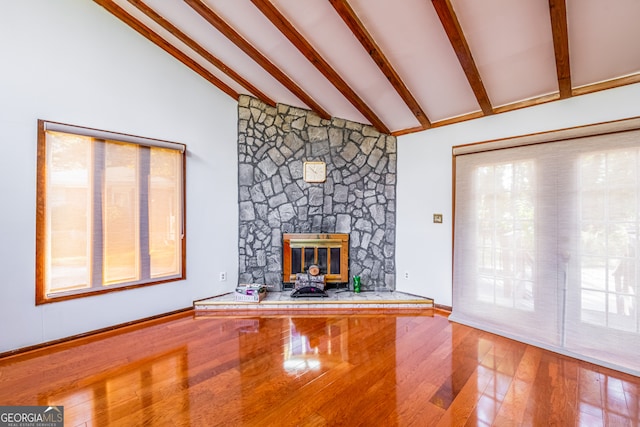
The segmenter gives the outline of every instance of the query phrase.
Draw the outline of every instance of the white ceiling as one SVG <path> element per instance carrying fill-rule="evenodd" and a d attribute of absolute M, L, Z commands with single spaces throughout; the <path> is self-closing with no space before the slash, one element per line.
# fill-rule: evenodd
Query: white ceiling
<path fill-rule="evenodd" d="M 230 95 L 249 94 L 271 104 L 282 103 L 311 109 L 326 117 L 332 116 L 372 124 L 381 130 L 399 134 L 417 131 L 640 81 L 640 0 L 232 0 L 94 0 L 112 13 Z M 217 29 L 211 19 L 223 21 L 229 31 Z M 267 15 L 278 20 L 285 30 L 274 25 Z M 286 35 L 297 40 L 298 48 Z M 353 24 L 347 25 L 349 13 Z"/>

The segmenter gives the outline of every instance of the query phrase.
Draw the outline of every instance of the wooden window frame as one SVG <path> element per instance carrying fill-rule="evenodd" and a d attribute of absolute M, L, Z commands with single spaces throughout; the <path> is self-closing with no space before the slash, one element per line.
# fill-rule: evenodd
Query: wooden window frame
<path fill-rule="evenodd" d="M 36 194 L 36 271 L 35 304 L 38 305 L 98 295 L 182 280 L 186 279 L 186 146 L 182 144 L 108 131 L 42 120 L 38 120 L 37 141 L 37 171 Z M 153 279 L 149 276 L 140 283 L 126 283 L 118 285 L 111 285 L 107 287 L 93 283 L 87 288 L 77 291 L 64 292 L 59 295 L 47 294 L 46 278 L 47 274 L 47 204 L 47 150 L 46 133 L 48 127 L 62 127 L 63 132 L 103 139 L 101 135 L 107 135 L 106 140 L 138 145 L 142 147 L 170 147 L 181 152 L 181 184 L 179 205 L 181 209 L 180 228 L 179 258 L 181 263 L 178 274 Z M 138 252 L 148 248 L 148 241 Z M 148 189 L 144 195 L 139 197 L 148 197 Z M 92 248 L 96 243 L 92 240 L 91 244 Z M 90 280 L 95 283 L 95 277 Z"/>

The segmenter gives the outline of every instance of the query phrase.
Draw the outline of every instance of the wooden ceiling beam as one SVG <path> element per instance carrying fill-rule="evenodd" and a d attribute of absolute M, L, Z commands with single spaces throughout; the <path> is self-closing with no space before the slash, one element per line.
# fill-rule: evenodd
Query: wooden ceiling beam
<path fill-rule="evenodd" d="M 375 113 L 355 92 L 307 40 L 294 27 L 280 11 L 268 0 L 251 0 L 264 16 L 300 51 L 338 90 L 374 127 L 383 132 L 389 134 L 390 130 Z"/>
<path fill-rule="evenodd" d="M 549 6 L 552 31 L 559 91 L 561 100 L 572 96 L 572 87 L 570 67 L 567 21 L 566 4 L 566 0 L 549 0 Z"/>
<path fill-rule="evenodd" d="M 272 106 L 276 105 L 275 101 L 256 87 L 250 82 L 244 78 L 188 36 L 174 25 L 160 15 L 141 0 L 127 0 L 133 5 L 168 32 L 174 36 L 187 46 L 197 53 L 211 64 L 224 73 L 237 83 L 262 101 Z"/>
<path fill-rule="evenodd" d="M 431 124 L 426 114 L 415 98 L 402 80 L 371 35 L 366 29 L 346 0 L 329 0 L 333 7 L 365 49 L 383 73 L 412 112 L 424 129 L 429 128 Z"/>
<path fill-rule="evenodd" d="M 184 0 L 187 4 L 215 28 L 232 42 L 270 74 L 292 93 L 324 119 L 330 119 L 331 115 L 323 108 L 310 96 L 265 56 L 261 53 L 246 40 L 201 0 Z"/>
<path fill-rule="evenodd" d="M 432 128 L 440 127 L 471 120 L 479 118 L 484 117 L 483 111 L 476 111 L 474 112 L 438 121 L 432 122 Z M 405 129 L 397 130 L 392 133 L 393 136 L 400 136 L 418 132 L 424 130 L 420 128 L 407 128 Z"/>
<path fill-rule="evenodd" d="M 206 80 L 236 100 L 239 98 L 239 93 L 223 82 L 205 68 L 173 46 L 156 33 L 125 11 L 125 10 L 110 0 L 93 0 L 99 5 L 153 43 L 194 71 Z"/>
<path fill-rule="evenodd" d="M 484 115 L 489 115 L 493 114 L 493 109 L 489 98 L 474 60 L 454 10 L 449 0 L 432 0 L 432 3 L 437 13 L 441 23 L 448 37 L 456 55 L 462 67 L 479 105 Z"/>
<path fill-rule="evenodd" d="M 572 95 L 576 96 L 614 88 L 632 84 L 640 83 L 640 73 L 637 73 L 629 75 L 604 81 L 575 88 L 572 91 Z"/>

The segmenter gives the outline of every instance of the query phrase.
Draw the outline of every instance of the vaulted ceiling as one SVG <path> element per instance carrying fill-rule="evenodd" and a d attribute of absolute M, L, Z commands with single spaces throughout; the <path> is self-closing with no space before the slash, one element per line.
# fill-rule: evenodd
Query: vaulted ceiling
<path fill-rule="evenodd" d="M 384 132 L 399 135 L 633 83 L 640 82 L 640 0 L 93 0 L 236 100 L 241 93 L 251 95 L 271 105 L 281 103 L 311 109 L 324 118 L 338 117 L 372 125 Z"/>

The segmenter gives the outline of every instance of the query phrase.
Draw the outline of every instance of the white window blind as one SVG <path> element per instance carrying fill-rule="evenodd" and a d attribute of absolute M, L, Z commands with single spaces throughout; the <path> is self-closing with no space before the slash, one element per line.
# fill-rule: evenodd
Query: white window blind
<path fill-rule="evenodd" d="M 551 133 L 537 136 L 533 143 L 521 144 L 523 138 L 491 144 L 463 147 L 455 153 L 455 214 L 454 249 L 453 320 L 636 375 L 640 374 L 640 317 L 638 311 L 640 300 L 638 281 L 640 230 L 640 131 L 637 120 L 623 122 L 611 132 L 611 124 L 580 129 L 573 134 L 562 131 L 560 141 Z"/>
<path fill-rule="evenodd" d="M 39 161 L 39 212 L 40 232 L 37 244 L 41 272 L 39 277 L 40 303 L 57 298 L 105 291 L 111 289 L 183 278 L 183 167 L 184 145 L 71 126 L 45 122 L 42 128 L 44 145 L 41 149 L 43 159 Z"/>

